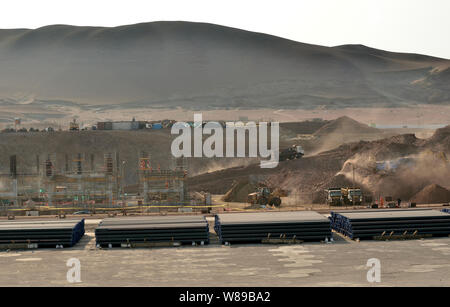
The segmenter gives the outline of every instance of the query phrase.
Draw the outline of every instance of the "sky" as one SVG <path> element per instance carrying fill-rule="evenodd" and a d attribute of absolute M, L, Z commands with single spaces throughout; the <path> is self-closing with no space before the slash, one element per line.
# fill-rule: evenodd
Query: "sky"
<path fill-rule="evenodd" d="M 35 28 L 52 24 L 64 24 L 90 26 L 114 26 L 144 22 L 167 20 L 178 20 L 213 23 L 242 29 L 270 34 L 302 42 L 327 46 L 333 46 L 345 44 L 362 44 L 372 47 L 392 51 L 426 54 L 450 59 L 450 0 L 258 0 L 126 0 L 122 1 L 110 0 L 15 0 L 1 2 L 0 28 Z"/>

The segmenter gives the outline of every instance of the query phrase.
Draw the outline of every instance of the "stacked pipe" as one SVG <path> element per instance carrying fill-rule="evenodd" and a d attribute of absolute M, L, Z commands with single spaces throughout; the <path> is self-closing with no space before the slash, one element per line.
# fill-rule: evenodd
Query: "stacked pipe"
<path fill-rule="evenodd" d="M 192 243 L 199 244 L 205 244 L 209 243 L 209 226 L 204 216 L 147 216 L 143 217 L 109 218 L 102 220 L 95 232 L 97 245 L 104 247 L 112 246 L 116 247 L 124 244 L 166 242 L 176 242 L 182 244 Z"/>
<path fill-rule="evenodd" d="M 71 247 L 77 243 L 85 233 L 84 223 L 84 219 L 52 220 L 42 220 L 22 220 L 12 221 L 6 220 L 0 222 L 0 245 L 29 244 L 33 244 L 37 247 Z"/>
<path fill-rule="evenodd" d="M 426 209 L 376 209 L 374 210 L 350 211 L 331 212 L 331 225 L 332 229 L 345 235 L 352 239 L 369 239 L 380 236 L 389 235 L 420 235 L 443 236 L 450 234 L 450 215 L 436 210 Z"/>
<path fill-rule="evenodd" d="M 249 213 L 239 213 L 219 214 L 215 216 L 215 230 L 219 238 L 222 243 L 236 242 L 261 242 L 266 239 L 276 239 L 280 238 L 291 239 L 306 241 L 315 241 L 324 240 L 331 237 L 331 230 L 329 220 L 316 212 L 310 211 L 304 211 L 302 212 L 271 212 Z"/>

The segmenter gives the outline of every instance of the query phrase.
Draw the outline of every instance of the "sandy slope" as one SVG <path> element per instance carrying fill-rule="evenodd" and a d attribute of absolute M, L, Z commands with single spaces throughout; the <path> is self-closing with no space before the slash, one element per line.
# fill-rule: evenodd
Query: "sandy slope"
<path fill-rule="evenodd" d="M 210 24 L 183 22 L 154 22 L 110 28 L 55 25 L 34 29 L 0 30 L 0 104 L 17 104 L 32 103 L 50 106 L 59 103 L 63 105 L 104 106 L 110 107 L 118 104 L 141 108 L 150 106 L 200 108 L 261 108 L 274 107 L 278 108 L 349 107 L 407 106 L 422 103 L 449 104 L 449 61 L 424 55 L 396 53 L 379 50 L 360 45 L 325 47 L 297 42 L 273 36 Z"/>

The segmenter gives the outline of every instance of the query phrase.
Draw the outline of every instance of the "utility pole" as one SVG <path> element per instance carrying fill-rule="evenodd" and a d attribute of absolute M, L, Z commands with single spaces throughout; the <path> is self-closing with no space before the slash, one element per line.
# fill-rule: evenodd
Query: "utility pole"
<path fill-rule="evenodd" d="M 124 171 L 126 162 L 127 161 L 123 160 L 121 166 L 122 170 L 121 175 L 121 185 L 122 197 L 122 201 L 124 212 L 125 212 L 126 205 L 125 204 L 125 200 L 124 183 Z"/>
<path fill-rule="evenodd" d="M 355 189 L 355 174 L 354 165 L 355 164 L 351 163 L 352 167 L 352 179 L 353 189 Z"/>

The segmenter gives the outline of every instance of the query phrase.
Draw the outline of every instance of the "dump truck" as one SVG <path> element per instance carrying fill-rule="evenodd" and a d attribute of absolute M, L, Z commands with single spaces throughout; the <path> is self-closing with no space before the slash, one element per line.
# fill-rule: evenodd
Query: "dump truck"
<path fill-rule="evenodd" d="M 262 206 L 270 205 L 271 206 L 280 207 L 281 203 L 281 198 L 269 188 L 267 187 L 259 187 L 256 192 L 248 194 L 247 201 L 251 204 L 258 204 Z"/>
<path fill-rule="evenodd" d="M 326 200 L 328 205 L 331 206 L 342 206 L 343 204 L 343 202 L 341 188 L 329 188 L 325 190 L 326 196 Z"/>
<path fill-rule="evenodd" d="M 342 197 L 344 205 L 353 205 L 358 206 L 362 204 L 363 198 L 362 192 L 360 188 L 353 187 L 351 188 L 341 188 Z"/>
<path fill-rule="evenodd" d="M 304 156 L 304 151 L 301 145 L 293 145 L 292 146 L 288 148 L 281 151 L 279 155 L 279 161 L 291 160 L 298 159 Z"/>

